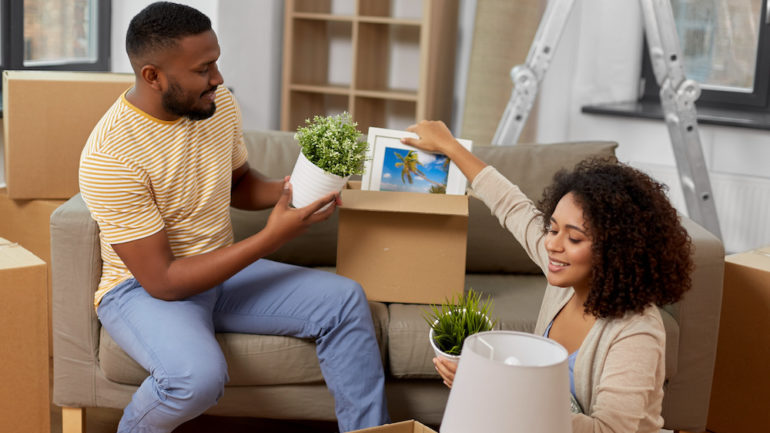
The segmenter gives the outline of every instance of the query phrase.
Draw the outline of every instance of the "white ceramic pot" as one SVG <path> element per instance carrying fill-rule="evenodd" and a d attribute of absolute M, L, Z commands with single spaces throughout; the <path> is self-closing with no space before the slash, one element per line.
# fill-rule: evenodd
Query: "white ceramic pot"
<path fill-rule="evenodd" d="M 431 326 L 429 333 L 429 340 L 432 347 L 436 356 L 437 357 L 455 362 L 455 363 L 459 361 L 461 355 L 454 355 L 448 354 L 440 350 L 436 344 L 434 338 L 434 331 Z M 492 321 L 487 317 L 486 317 L 491 329 L 493 326 Z M 438 322 L 437 319 L 434 324 Z"/>
<path fill-rule="evenodd" d="M 290 180 L 293 192 L 292 197 L 292 205 L 296 208 L 307 206 L 317 200 L 329 193 L 341 191 L 344 187 L 350 176 L 342 177 L 325 171 L 315 165 L 306 158 L 301 151 L 295 165 Z"/>
<path fill-rule="evenodd" d="M 429 333 L 429 338 L 431 346 L 433 349 L 436 357 L 452 361 L 456 363 L 459 361 L 460 357 L 459 355 L 454 355 L 448 354 L 440 350 L 437 346 L 434 340 L 434 332 L 432 327 Z"/>

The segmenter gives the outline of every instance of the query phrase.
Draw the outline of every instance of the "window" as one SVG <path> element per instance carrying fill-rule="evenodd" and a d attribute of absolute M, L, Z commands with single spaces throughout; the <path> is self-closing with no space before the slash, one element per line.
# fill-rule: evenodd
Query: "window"
<path fill-rule="evenodd" d="M 110 0 L 0 0 L 0 48 L 2 52 L 0 56 L 1 69 L 109 71 L 110 26 Z"/>
<path fill-rule="evenodd" d="M 767 0 L 670 0 L 676 23 L 685 75 L 699 83 L 702 91 L 697 103 L 698 108 L 713 107 L 729 110 L 752 111 L 768 111 L 768 99 L 770 75 L 770 17 L 767 12 Z M 659 89 L 653 73 L 646 44 L 643 54 L 642 85 L 642 101 L 658 101 Z"/>

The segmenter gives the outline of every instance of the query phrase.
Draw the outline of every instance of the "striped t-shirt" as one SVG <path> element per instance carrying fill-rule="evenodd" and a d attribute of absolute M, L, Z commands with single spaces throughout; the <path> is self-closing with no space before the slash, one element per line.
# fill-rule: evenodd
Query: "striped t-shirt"
<path fill-rule="evenodd" d="M 183 117 L 174 121 L 164 121 L 151 116 L 129 103 L 123 94 L 104 115 L 92 132 L 81 155 L 79 177 L 81 194 L 100 229 L 102 276 L 93 302 L 96 307 L 106 292 L 133 275 L 110 246 L 144 238 L 165 229 L 175 258 L 196 255 L 230 245 L 233 239 L 229 210 L 232 171 L 246 161 L 247 155 L 243 141 L 239 108 L 231 93 L 221 85 L 217 90 L 215 114 L 209 119 L 193 121 Z"/>

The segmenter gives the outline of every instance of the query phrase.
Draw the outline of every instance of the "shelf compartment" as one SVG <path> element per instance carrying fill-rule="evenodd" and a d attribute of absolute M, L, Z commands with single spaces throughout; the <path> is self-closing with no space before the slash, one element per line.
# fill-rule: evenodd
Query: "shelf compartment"
<path fill-rule="evenodd" d="M 394 90 L 381 91 L 367 90 L 357 90 L 353 92 L 355 96 L 363 97 L 384 99 L 416 102 L 418 98 L 417 92 L 408 90 L 404 91 Z"/>
<path fill-rule="evenodd" d="M 367 135 L 369 127 L 376 127 L 403 130 L 416 122 L 416 101 L 411 101 L 377 98 L 361 97 L 359 96 L 354 98 L 353 118 L 358 124 L 358 129 Z"/>
<path fill-rule="evenodd" d="M 349 86 L 342 86 L 320 85 L 313 85 L 293 84 L 289 86 L 290 90 L 295 91 L 314 93 L 324 93 L 336 95 L 343 95 L 347 96 L 351 93 Z"/>
<path fill-rule="evenodd" d="M 421 20 L 423 12 L 423 1 L 430 1 L 428 0 L 359 0 L 359 15 L 363 17 L 388 17 L 396 19 Z"/>
<path fill-rule="evenodd" d="M 291 69 L 290 82 L 294 84 L 321 86 L 349 86 L 352 80 L 352 72 L 347 59 L 352 57 L 352 22 L 303 19 L 294 19 L 292 24 L 296 30 L 291 43 Z"/>
<path fill-rule="evenodd" d="M 299 91 L 290 91 L 289 97 L 292 111 L 288 117 L 288 121 L 286 125 L 282 125 L 282 130 L 296 131 L 299 126 L 305 126 L 305 119 L 311 119 L 317 115 L 321 116 L 336 115 L 348 110 L 349 101 L 349 97 L 344 95 L 339 94 Z"/>
<path fill-rule="evenodd" d="M 358 35 L 359 40 L 356 58 L 356 73 L 355 90 L 377 91 L 417 92 L 420 76 L 420 27 L 411 25 L 387 24 L 359 22 Z"/>
<path fill-rule="evenodd" d="M 299 12 L 292 14 L 293 18 L 297 19 L 312 20 L 336 22 L 351 22 L 357 19 L 351 15 L 335 15 L 323 13 L 303 13 Z"/>
<path fill-rule="evenodd" d="M 357 21 L 364 23 L 383 24 L 398 25 L 413 26 L 418 27 L 422 25 L 421 21 L 417 19 L 406 19 L 382 17 L 360 17 Z"/>
<path fill-rule="evenodd" d="M 303 13 L 333 14 L 338 15 L 354 15 L 356 6 L 355 3 L 356 0 L 287 0 L 293 3 L 293 12 Z"/>

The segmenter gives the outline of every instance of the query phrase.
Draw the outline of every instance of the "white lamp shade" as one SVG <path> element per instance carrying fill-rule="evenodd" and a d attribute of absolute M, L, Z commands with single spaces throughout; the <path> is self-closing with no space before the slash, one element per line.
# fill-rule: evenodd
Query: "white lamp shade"
<path fill-rule="evenodd" d="M 571 433 L 569 388 L 568 355 L 564 347 L 552 340 L 531 334 L 511 331 L 490 331 L 472 335 L 465 340 L 457 370 L 440 429 L 441 433 L 466 433 L 473 432 L 496 433 Z"/>

